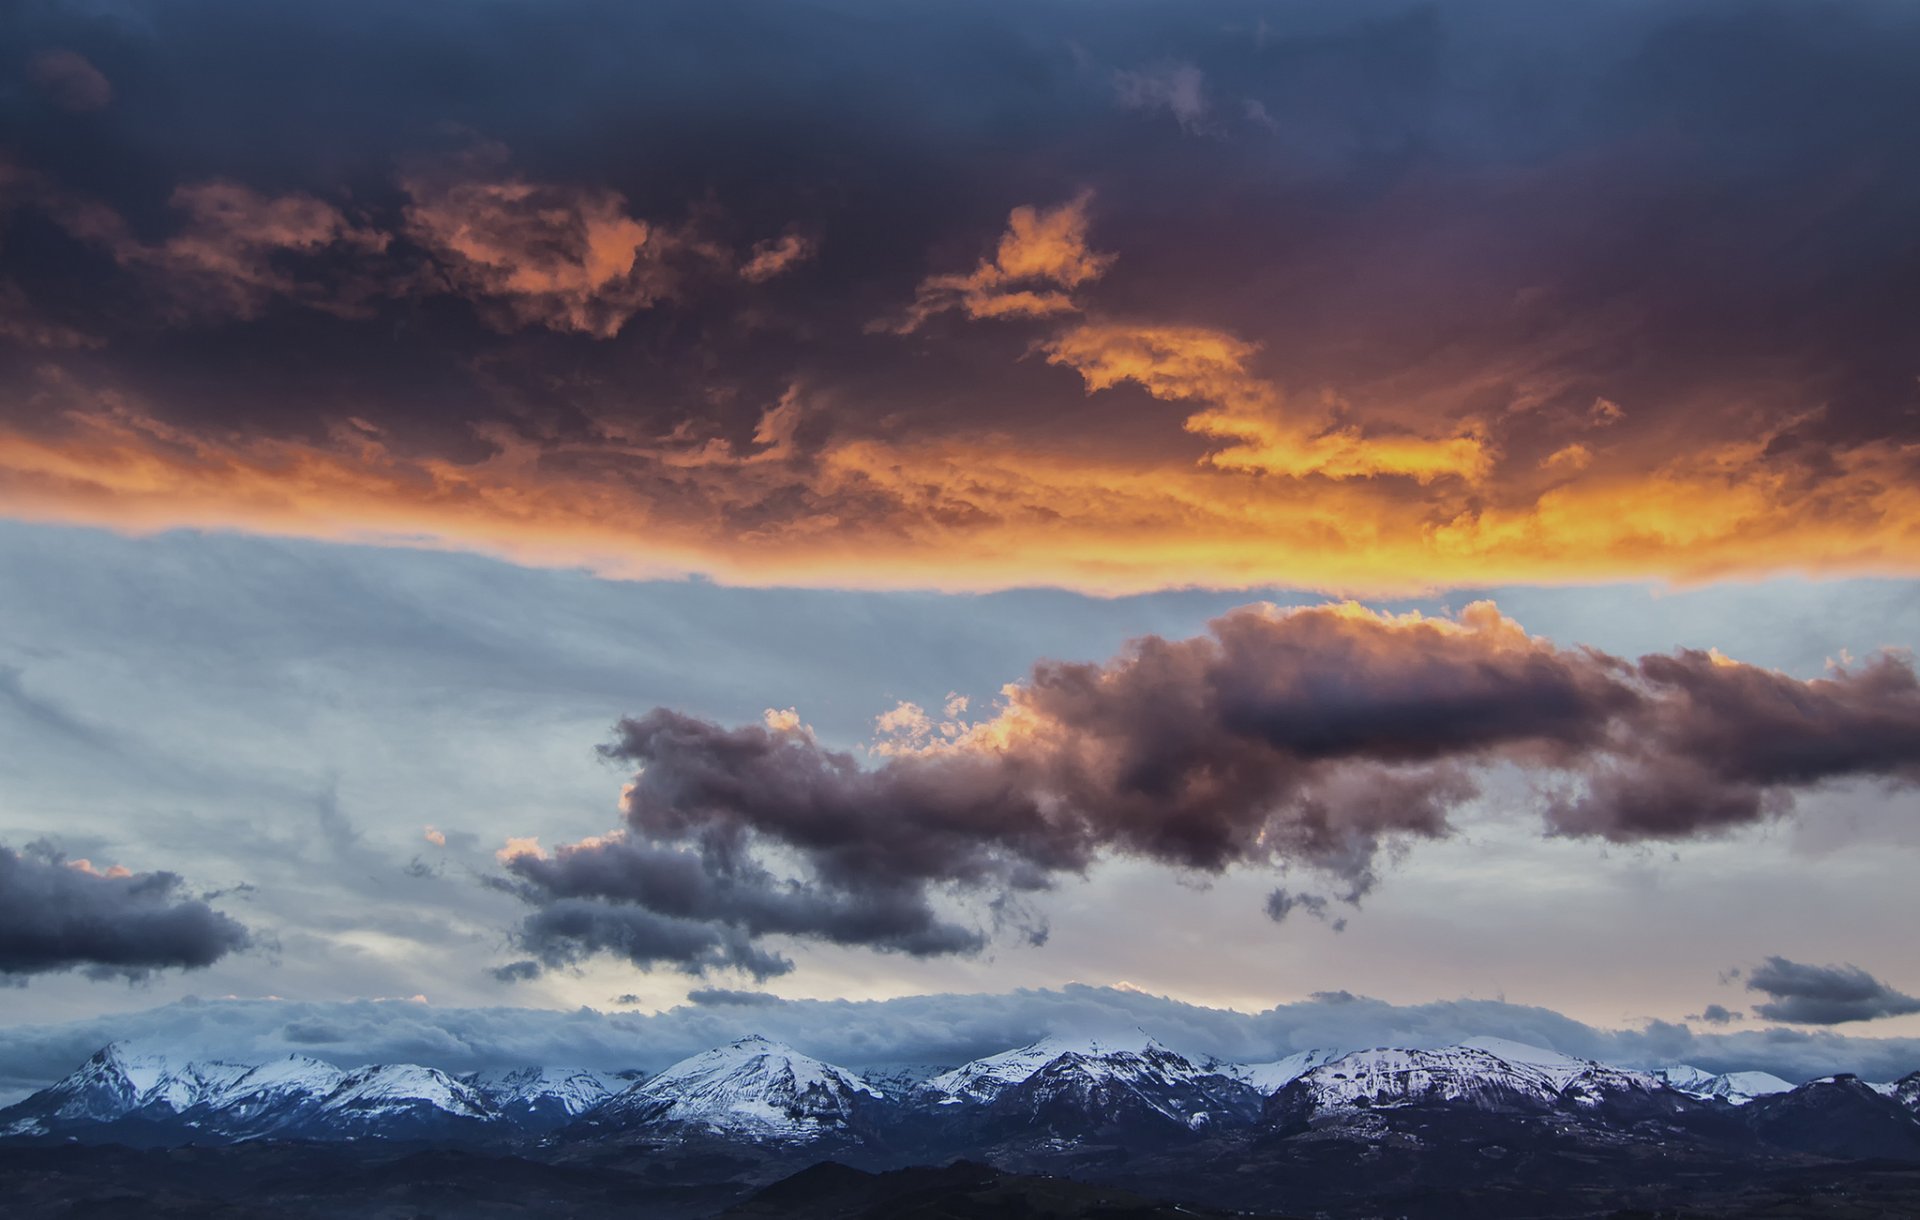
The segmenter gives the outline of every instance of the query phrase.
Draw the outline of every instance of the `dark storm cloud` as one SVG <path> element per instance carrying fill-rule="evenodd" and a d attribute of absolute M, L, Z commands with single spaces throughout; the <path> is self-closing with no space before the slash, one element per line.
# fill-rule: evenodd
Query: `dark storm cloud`
<path fill-rule="evenodd" d="M 35 87 L 0 94 L 6 144 L 8 212 L 0 290 L 0 494 L 39 515 L 126 525 L 207 524 L 331 537 L 380 533 L 567 563 L 637 559 L 753 580 L 807 580 L 810 562 L 842 581 L 1155 587 L 1295 580 L 1344 591 L 1392 581 L 1646 575 L 1807 566 L 1910 570 L 1912 445 L 1920 436 L 1909 328 L 1920 285 L 1907 230 L 1920 190 L 1916 12 L 1902 3 L 1756 7 L 1718 0 L 1547 7 L 1519 3 L 1159 4 L 815 2 L 284 4 L 12 5 L 0 23 L 5 66 L 111 81 L 112 104 L 75 114 Z M 1475 479 L 1365 480 L 1320 512 L 1289 498 L 1292 478 L 1190 486 L 1204 444 L 1140 381 L 1087 382 L 1030 354 L 1072 304 L 1107 322 L 1222 337 L 1291 404 L 1330 403 L 1323 429 L 1381 438 L 1476 438 Z M 917 285 L 966 280 L 1018 210 L 1090 195 L 1093 238 L 1112 267 L 1074 296 L 1033 291 L 1024 314 L 945 309 L 905 336 L 869 328 L 915 307 Z M 778 444 L 755 448 L 768 411 L 792 394 L 805 418 Z M 285 491 L 305 516 L 260 491 L 335 464 L 334 478 Z M 89 449 L 114 427 L 125 470 Z M 50 471 L 42 443 L 90 458 Z M 859 561 L 888 546 L 918 564 Z M 1167 485 L 1129 481 L 1149 463 Z"/>
<path fill-rule="evenodd" d="M 239 923 L 182 892 L 182 878 L 170 872 L 133 873 L 120 867 L 98 870 L 87 860 L 70 860 L 43 844 L 30 844 L 18 851 L 0 845 L 0 977 L 22 978 L 36 974 L 74 970 L 137 978 L 159 969 L 204 967 L 250 943 L 249 933 Z"/>
<path fill-rule="evenodd" d="M 1385 843 L 1447 835 L 1452 811 L 1479 794 L 1478 769 L 1497 761 L 1533 772 L 1549 832 L 1629 842 L 1710 835 L 1786 812 L 1797 793 L 1829 781 L 1868 776 L 1907 785 L 1920 776 L 1920 683 L 1908 661 L 1890 654 L 1807 681 L 1695 650 L 1629 660 L 1535 637 L 1482 601 L 1453 620 L 1380 614 L 1349 604 L 1287 610 L 1255 605 L 1226 614 L 1193 639 L 1138 638 L 1106 665 L 1041 662 L 988 719 L 936 721 L 911 704 L 882 717 L 876 766 L 821 745 L 794 711 L 768 712 L 765 725 L 729 728 L 664 708 L 622 722 L 604 755 L 639 768 L 624 795 L 625 829 L 549 851 L 519 839 L 500 853 L 521 896 L 537 905 L 520 938 L 551 964 L 605 949 L 643 965 L 735 966 L 762 978 L 789 965 L 753 957 L 758 939 L 778 935 L 927 956 L 978 951 L 987 937 L 953 910 L 952 899 L 986 896 L 996 914 L 1107 856 L 1126 856 L 1214 875 L 1236 866 L 1303 865 L 1341 880 L 1353 901 L 1375 884 L 1375 861 Z M 1297 908 L 1325 916 L 1325 900 L 1276 891 L 1267 913 L 1278 921 Z"/>
<path fill-rule="evenodd" d="M 1718 1003 L 1705 1005 L 1699 1014 L 1688 1015 L 1688 1020 L 1696 1020 L 1706 1024 L 1717 1026 L 1724 1026 L 1743 1020 L 1743 1014 L 1733 1011 Z"/>
<path fill-rule="evenodd" d="M 1752 1007 L 1755 1014 L 1763 1018 L 1800 1024 L 1831 1025 L 1920 1012 L 1920 998 L 1901 993 L 1855 965 L 1814 965 L 1795 962 L 1779 956 L 1771 956 L 1747 973 L 1746 987 L 1771 998 Z"/>
<path fill-rule="evenodd" d="M 552 966 L 595 952 L 611 953 L 644 967 L 667 964 L 695 973 L 730 967 L 762 979 L 792 971 L 790 959 L 755 947 L 758 936 L 785 935 L 927 956 L 978 951 L 986 941 L 980 932 L 940 919 L 921 884 L 909 881 L 823 888 L 780 879 L 746 852 L 721 848 L 684 850 L 643 845 L 623 835 L 548 857 L 524 850 L 505 859 L 520 883 L 512 888 L 540 906 L 520 927 L 519 941 Z M 623 900 L 618 906 L 601 901 L 612 894 Z"/>

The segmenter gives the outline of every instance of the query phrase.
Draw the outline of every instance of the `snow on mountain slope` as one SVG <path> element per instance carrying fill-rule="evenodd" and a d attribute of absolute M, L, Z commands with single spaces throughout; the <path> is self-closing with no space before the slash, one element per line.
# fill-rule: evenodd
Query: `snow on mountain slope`
<path fill-rule="evenodd" d="M 1678 1091 L 1701 1100 L 1718 1099 L 1733 1105 L 1744 1105 L 1759 1097 L 1788 1092 L 1794 1087 L 1791 1083 L 1769 1073 L 1752 1071 L 1710 1074 L 1687 1064 L 1655 1070 L 1651 1075 Z"/>
<path fill-rule="evenodd" d="M 8 1110 L 6 1120 L 0 1123 L 0 1135 L 44 1134 L 75 1125 L 110 1123 L 136 1118 L 154 1124 L 167 1122 L 231 1085 L 248 1071 L 245 1066 L 217 1061 L 177 1062 L 161 1053 L 115 1042 L 95 1053 L 73 1073 Z"/>
<path fill-rule="evenodd" d="M 301 1116 L 299 1125 L 286 1129 L 291 1133 L 352 1138 L 369 1135 L 386 1139 L 441 1134 L 460 1127 L 476 1128 L 492 1123 L 500 1117 L 484 1093 L 443 1071 L 409 1064 L 388 1064 L 367 1067 L 348 1073 L 314 1110 Z"/>
<path fill-rule="evenodd" d="M 408 1064 L 387 1064 L 362 1068 L 348 1074 L 323 1103 L 328 1111 L 376 1112 L 388 1109 L 405 1109 L 423 1106 L 465 1117 L 483 1118 L 493 1110 L 486 1096 L 474 1087 L 440 1070 Z"/>
<path fill-rule="evenodd" d="M 1275 1102 L 1286 1099 L 1315 1111 L 1403 1106 L 1423 1102 L 1463 1103 L 1486 1109 L 1548 1109 L 1559 1099 L 1559 1088 L 1543 1073 L 1519 1068 L 1486 1051 L 1466 1046 L 1435 1050 L 1378 1048 L 1356 1052 L 1306 1071 L 1276 1095 Z"/>
<path fill-rule="evenodd" d="M 1916 1114 L 1920 1116 L 1920 1071 L 1916 1071 L 1894 1082 L 1888 1095 Z"/>
<path fill-rule="evenodd" d="M 950 1063 L 934 1064 L 896 1063 L 868 1067 L 860 1073 L 861 1079 L 880 1093 L 891 1099 L 904 1098 L 923 1090 L 931 1079 L 953 1069 Z"/>
<path fill-rule="evenodd" d="M 478 1073 L 460 1079 L 484 1095 L 494 1110 L 522 1126 L 538 1128 L 557 1127 L 595 1108 L 632 1083 L 619 1077 L 583 1069 L 528 1067 L 501 1073 Z"/>
<path fill-rule="evenodd" d="M 216 1061 L 192 1061 L 170 1070 L 144 1094 L 141 1100 L 141 1109 L 152 1107 L 168 1113 L 181 1113 L 230 1087 L 248 1072 L 247 1065 Z"/>
<path fill-rule="evenodd" d="M 1464 1105 L 1486 1110 L 1536 1112 L 1557 1109 L 1621 1116 L 1671 1113 L 1694 1103 L 1649 1074 L 1631 1071 L 1500 1038 L 1478 1038 L 1440 1050 L 1375 1049 L 1348 1055 L 1309 1070 L 1273 1096 L 1267 1111 L 1278 1121 L 1298 1121 L 1319 1112 L 1429 1104 Z"/>
<path fill-rule="evenodd" d="M 1250 1064 L 1218 1063 L 1217 1070 L 1243 1082 L 1265 1095 L 1271 1095 L 1307 1071 L 1340 1058 L 1343 1052 L 1331 1050 L 1309 1050 L 1295 1053 L 1284 1058 L 1269 1062 Z"/>
<path fill-rule="evenodd" d="M 314 1112 L 340 1085 L 347 1074 L 333 1065 L 305 1055 L 295 1054 L 243 1070 L 239 1076 L 201 1098 L 196 1104 L 182 1112 L 187 1125 L 238 1139 L 269 1134 Z"/>
<path fill-rule="evenodd" d="M 113 1122 L 137 1110 L 147 1095 L 173 1072 L 172 1065 L 161 1055 L 114 1043 L 100 1049 L 70 1075 L 8 1109 L 0 1135 L 40 1135 L 70 1124 Z"/>
<path fill-rule="evenodd" d="M 1247 1121 L 1257 1116 L 1261 1095 L 1227 1064 L 1197 1064 L 1141 1033 L 1115 1038 L 1052 1038 L 975 1061 L 930 1080 L 914 1100 L 989 1112 L 990 1121 L 1015 1132 L 1045 1130 L 1060 1134 L 1120 1127 L 1159 1129 L 1169 1125 L 1193 1130 L 1230 1120 Z"/>
<path fill-rule="evenodd" d="M 1116 1055 L 1140 1053 L 1157 1044 L 1144 1033 L 1104 1037 L 1049 1037 L 1028 1045 L 978 1059 L 926 1080 L 924 1088 L 941 1095 L 945 1104 L 991 1101 L 1005 1090 L 1024 1081 L 1054 1061 L 1070 1054 L 1092 1064 Z"/>
<path fill-rule="evenodd" d="M 684 1060 L 615 1096 L 587 1117 L 598 1125 L 647 1124 L 777 1141 L 806 1141 L 845 1128 L 863 1103 L 883 1101 L 883 1093 L 851 1073 L 756 1035 Z"/>
<path fill-rule="evenodd" d="M 1492 1054 L 1513 1068 L 1536 1073 L 1552 1084 L 1562 1100 L 1585 1106 L 1592 1106 L 1625 1098 L 1642 1099 L 1657 1095 L 1664 1083 L 1651 1074 L 1627 1070 L 1507 1039 L 1494 1037 L 1476 1037 L 1460 1043 L 1460 1047 Z"/>

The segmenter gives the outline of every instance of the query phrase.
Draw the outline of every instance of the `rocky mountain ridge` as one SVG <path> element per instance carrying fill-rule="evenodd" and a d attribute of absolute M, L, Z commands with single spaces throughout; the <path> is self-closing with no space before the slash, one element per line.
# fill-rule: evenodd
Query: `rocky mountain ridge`
<path fill-rule="evenodd" d="M 388 1064 L 346 1069 L 300 1054 L 259 1064 L 187 1060 L 117 1044 L 103 1048 L 67 1077 L 0 1113 L 0 1139 L 172 1146 L 275 1139 L 414 1141 L 555 1148 L 641 1141 L 664 1145 L 702 1141 L 757 1148 L 842 1147 L 895 1156 L 1085 1145 L 1158 1147 L 1235 1131 L 1354 1132 L 1397 1121 L 1464 1123 L 1469 1115 L 1552 1120 L 1595 1132 L 1621 1132 L 1653 1121 L 1733 1133 L 1832 1156 L 1849 1141 L 1891 1156 L 1910 1146 L 1920 1155 L 1920 1072 L 1881 1086 L 1841 1076 L 1797 1086 L 1763 1073 L 1709 1074 L 1683 1065 L 1642 1073 L 1504 1039 L 1478 1038 L 1440 1049 L 1377 1048 L 1341 1053 L 1313 1050 L 1259 1065 L 1191 1059 L 1138 1032 L 1120 1037 L 1052 1037 L 934 1074 L 894 1073 L 882 1084 L 762 1037 L 748 1037 L 679 1062 L 652 1076 L 540 1067 L 463 1077 L 420 1065 Z"/>

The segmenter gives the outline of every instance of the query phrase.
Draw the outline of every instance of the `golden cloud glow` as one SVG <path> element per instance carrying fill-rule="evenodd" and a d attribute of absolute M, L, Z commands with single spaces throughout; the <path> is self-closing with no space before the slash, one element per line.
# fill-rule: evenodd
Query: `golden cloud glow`
<path fill-rule="evenodd" d="M 910 415 L 797 384 L 766 408 L 747 442 L 694 415 L 660 432 L 612 420 L 553 436 L 499 422 L 472 426 L 489 455 L 469 461 L 393 444 L 378 428 L 349 415 L 319 438 L 181 427 L 121 395 L 77 389 L 59 368 L 43 369 L 34 410 L 0 429 L 0 514 L 134 531 L 228 529 L 347 542 L 474 550 L 537 566 L 578 566 L 623 579 L 701 574 L 730 583 L 983 590 L 1046 584 L 1110 595 L 1180 586 L 1287 587 L 1377 596 L 1461 585 L 1651 579 L 1681 581 L 1773 572 L 1912 574 L 1920 571 L 1920 491 L 1908 475 L 1920 447 L 1882 440 L 1823 451 L 1815 464 L 1792 457 L 1799 417 L 1741 439 L 1686 443 L 1624 436 L 1627 412 L 1606 397 L 1561 423 L 1536 422 L 1524 449 L 1506 453 L 1516 409 L 1480 417 L 1427 402 L 1395 419 L 1362 414 L 1332 393 L 1296 400 L 1255 370 L 1261 347 L 1225 330 L 1092 313 L 1071 295 L 1105 275 L 1114 259 L 1089 247 L 1086 195 L 1050 209 L 1015 208 L 993 254 L 969 273 L 926 279 L 898 332 L 949 309 L 972 318 L 1071 316 L 1029 350 L 1078 377 L 1089 401 L 1129 412 L 1132 440 L 1115 444 L 1097 424 L 1073 436 L 969 425 L 966 412 L 944 411 L 934 428 L 893 426 Z M 495 298 L 517 321 L 608 337 L 660 290 L 650 252 L 670 239 L 626 214 L 622 198 L 466 175 L 455 182 L 409 185 L 416 238 L 440 249 L 474 295 Z M 220 217 L 206 232 L 251 235 L 232 251 L 183 238 L 176 255 L 248 285 L 247 250 L 339 243 L 357 232 L 325 205 L 210 188 L 189 209 Z M 799 238 L 760 248 L 770 275 L 812 252 Z M 914 708 L 904 738 L 949 739 L 961 731 Z M 1667 404 L 1672 416 L 1724 414 L 1727 403 Z M 1139 392 L 1174 410 L 1142 415 Z"/>
<path fill-rule="evenodd" d="M 911 333 L 937 314 L 955 309 L 974 319 L 1033 318 L 1072 313 L 1080 309 L 1070 291 L 1099 278 L 1110 267 L 1114 256 L 1092 251 L 1088 245 L 1087 207 L 1092 196 L 1084 193 L 1066 203 L 1043 211 L 1027 205 L 1013 209 L 994 255 L 966 274 L 941 274 L 928 277 L 918 287 L 915 302 L 899 321 L 874 323 L 874 330 Z"/>
<path fill-rule="evenodd" d="M 801 409 L 794 400 L 763 429 L 764 446 L 740 454 L 713 442 L 544 447 L 496 434 L 494 455 L 474 463 L 404 456 L 367 431 L 344 424 L 324 443 L 208 435 L 168 427 L 123 406 L 73 413 L 51 434 L 0 429 L 0 511 L 17 518 L 147 532 L 176 528 L 226 529 L 350 542 L 475 550 L 538 566 L 583 566 L 612 577 L 643 578 L 702 573 L 730 583 L 973 590 L 1052 584 L 1111 595 L 1176 586 L 1278 586 L 1376 594 L 1465 585 L 1654 578 L 1680 581 L 1774 572 L 1920 573 L 1920 490 L 1902 474 L 1918 454 L 1884 443 L 1840 452 L 1818 480 L 1767 460 L 1768 437 L 1679 456 L 1642 471 L 1617 463 L 1478 484 L 1463 478 L 1288 476 L 1217 460 L 1088 458 L 985 438 L 900 441 L 842 438 L 807 456 L 781 449 L 780 427 Z"/>
<path fill-rule="evenodd" d="M 423 174 L 404 183 L 412 201 L 405 211 L 410 235 L 437 254 L 464 294 L 500 305 L 503 321 L 610 338 L 634 315 L 670 292 L 673 278 L 662 257 L 678 243 L 673 236 L 629 215 L 625 198 L 610 189 L 574 189 L 530 182 L 517 177 L 445 180 Z"/>
<path fill-rule="evenodd" d="M 1290 411 L 1277 388 L 1251 375 L 1245 366 L 1255 347 L 1225 333 L 1199 328 L 1104 324 L 1078 325 L 1045 345 L 1049 361 L 1076 369 L 1091 393 L 1131 381 L 1159 399 L 1210 403 L 1185 420 L 1187 431 L 1231 443 L 1207 455 L 1206 461 L 1223 469 L 1297 477 L 1315 474 L 1337 479 L 1401 474 L 1425 483 L 1448 475 L 1476 481 L 1486 473 L 1491 459 L 1482 441 L 1470 433 L 1435 439 L 1407 436 L 1366 437 L 1355 427 L 1336 423 L 1324 413 Z"/>

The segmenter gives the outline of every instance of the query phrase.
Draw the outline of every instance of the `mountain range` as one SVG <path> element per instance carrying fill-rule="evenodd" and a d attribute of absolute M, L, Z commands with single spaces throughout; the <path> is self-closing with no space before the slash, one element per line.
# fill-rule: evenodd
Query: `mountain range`
<path fill-rule="evenodd" d="M 1880 1085 L 1841 1075 L 1795 1085 L 1762 1072 L 1708 1073 L 1683 1064 L 1642 1072 L 1491 1037 L 1447 1047 L 1304 1052 L 1256 1064 L 1189 1058 L 1138 1032 L 1119 1037 L 1054 1037 L 944 1070 L 858 1074 L 761 1037 L 747 1037 L 648 1074 L 556 1067 L 461 1075 L 414 1064 L 378 1064 L 348 1069 L 300 1054 L 257 1064 L 180 1058 L 120 1043 L 104 1047 L 65 1078 L 0 1112 L 0 1145 L 239 1151 L 275 1147 L 461 1150 L 495 1168 L 530 1161 L 571 1173 L 636 1174 L 699 1214 L 825 1160 L 862 1176 L 963 1159 L 996 1172 L 1061 1177 L 1231 1209 L 1271 1209 L 1278 1188 L 1288 1205 L 1312 1214 L 1360 1178 L 1410 1192 L 1394 1215 L 1449 1215 L 1418 1200 L 1449 1188 L 1481 1193 L 1499 1182 L 1501 1207 L 1475 1196 L 1477 1215 L 1561 1215 L 1513 1209 L 1580 1188 L 1654 1190 L 1663 1182 L 1741 1184 L 1866 1159 L 1920 1165 L 1920 1072 Z M 907 1179 L 811 1175 L 807 1189 L 845 1188 L 862 1199 Z M 928 1182 L 974 1181 L 962 1172 Z"/>
<path fill-rule="evenodd" d="M 1478 1037 L 1447 1048 L 1301 1052 L 1275 1062 L 1246 1064 L 1185 1057 L 1142 1033 L 1117 1037 L 1049 1038 L 916 1079 L 906 1072 L 868 1078 L 761 1037 L 748 1037 L 681 1061 L 656 1074 L 545 1067 L 458 1076 L 415 1064 L 383 1064 L 347 1069 L 301 1054 L 255 1064 L 173 1057 L 119 1043 L 104 1047 L 66 1077 L 0 1113 L 0 1139 L 71 1139 L 149 1144 L 225 1142 L 259 1138 L 459 1140 L 596 1137 L 625 1133 L 728 1139 L 750 1144 L 803 1144 L 824 1139 L 873 1138 L 922 1125 L 990 1132 L 1042 1131 L 1064 1138 L 1125 1130 L 1169 1135 L 1218 1127 L 1297 1124 L 1340 1114 L 1414 1108 L 1538 1114 L 1558 1112 L 1624 1121 L 1659 1115 L 1785 1112 L 1823 1090 L 1848 1087 L 1895 1119 L 1920 1117 L 1920 1071 L 1887 1085 L 1831 1077 L 1798 1086 L 1764 1072 L 1708 1073 L 1684 1064 L 1642 1073 L 1503 1039 Z"/>

